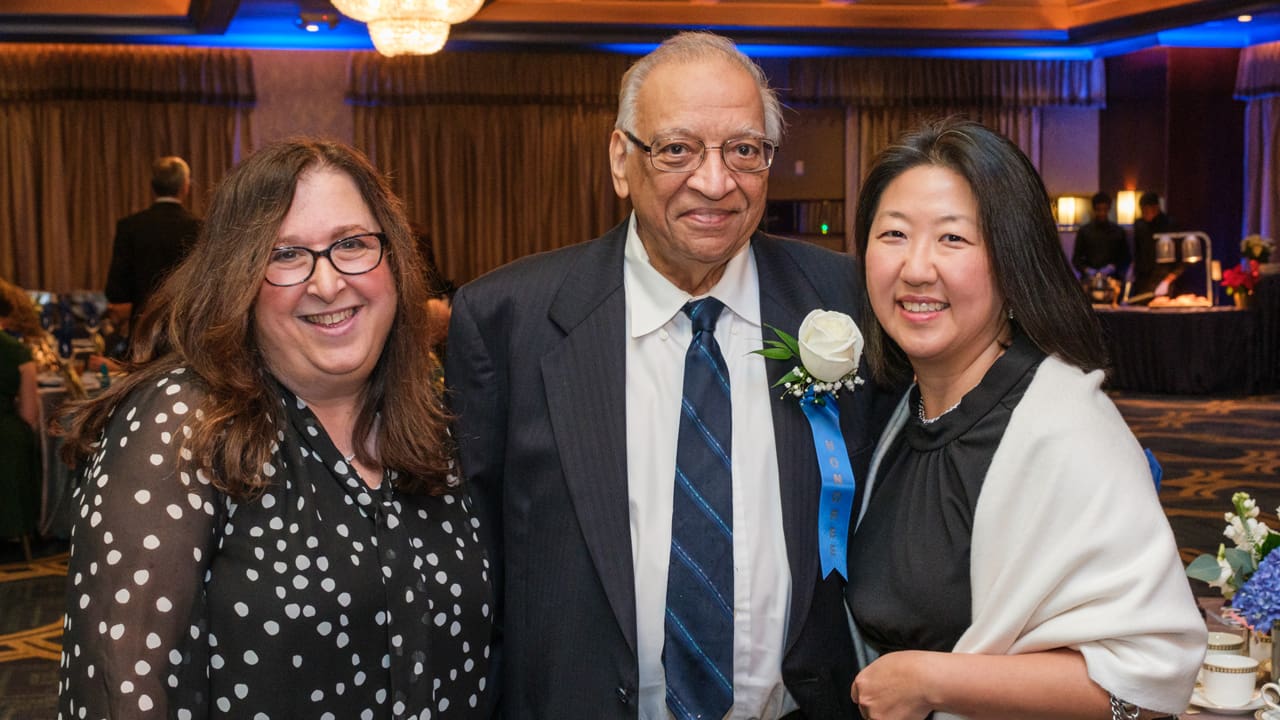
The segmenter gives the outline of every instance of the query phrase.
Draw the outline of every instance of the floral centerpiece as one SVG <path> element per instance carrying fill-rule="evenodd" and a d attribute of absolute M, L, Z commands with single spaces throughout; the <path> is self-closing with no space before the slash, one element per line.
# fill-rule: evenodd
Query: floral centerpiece
<path fill-rule="evenodd" d="M 1257 234 L 1251 234 L 1242 239 L 1240 246 L 1241 254 L 1244 259 L 1255 260 L 1259 263 L 1267 263 L 1275 249 L 1275 244 L 1273 240 Z"/>
<path fill-rule="evenodd" d="M 1241 267 L 1231 267 L 1223 270 L 1221 284 L 1229 295 L 1251 295 L 1260 277 L 1260 264 L 1257 259 L 1242 260 Z"/>
<path fill-rule="evenodd" d="M 1280 535 L 1260 520 L 1257 504 L 1246 492 L 1235 492 L 1232 497 L 1233 512 L 1225 513 L 1226 526 L 1223 533 L 1235 547 L 1220 544 L 1216 555 L 1204 554 L 1195 559 L 1185 570 L 1189 577 L 1207 582 L 1210 586 L 1220 588 L 1226 601 L 1222 616 L 1227 620 L 1237 622 L 1248 629 L 1249 654 L 1261 662 L 1263 670 L 1274 681 L 1280 671 L 1280 658 L 1275 657 L 1280 647 L 1274 639 L 1280 629 L 1276 624 L 1280 619 L 1280 553 L 1272 552 L 1280 543 Z"/>
<path fill-rule="evenodd" d="M 1202 554 L 1187 567 L 1186 573 L 1191 578 L 1203 581 L 1221 590 L 1225 599 L 1229 601 L 1257 570 L 1261 561 L 1280 545 L 1280 534 L 1270 529 L 1265 523 L 1258 519 L 1259 509 L 1256 502 L 1247 492 L 1235 492 L 1232 497 L 1233 512 L 1224 513 L 1224 520 L 1228 523 L 1222 534 L 1235 545 L 1229 548 L 1220 543 L 1216 555 Z"/>
<path fill-rule="evenodd" d="M 1232 601 L 1232 606 L 1240 617 L 1253 629 L 1258 630 L 1275 627 L 1280 620 L 1280 553 L 1271 553 L 1264 558 L 1253 574 L 1238 591 Z"/>

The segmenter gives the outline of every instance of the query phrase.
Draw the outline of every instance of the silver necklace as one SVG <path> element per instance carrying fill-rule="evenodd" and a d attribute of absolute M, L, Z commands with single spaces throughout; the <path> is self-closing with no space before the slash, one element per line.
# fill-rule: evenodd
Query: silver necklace
<path fill-rule="evenodd" d="M 348 455 L 344 455 L 344 460 L 347 464 L 352 463 L 355 458 L 356 454 L 357 453 L 353 452 Z"/>
<path fill-rule="evenodd" d="M 925 408 L 922 395 L 918 403 L 917 413 L 918 417 L 922 424 L 928 425 L 936 422 L 944 416 L 957 408 L 962 402 L 958 401 L 938 415 L 932 418 L 927 418 L 925 414 Z"/>

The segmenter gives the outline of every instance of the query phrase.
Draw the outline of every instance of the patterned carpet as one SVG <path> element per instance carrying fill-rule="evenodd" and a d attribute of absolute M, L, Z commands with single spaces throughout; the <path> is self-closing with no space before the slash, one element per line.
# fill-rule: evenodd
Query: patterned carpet
<path fill-rule="evenodd" d="M 1183 398 L 1125 395 L 1116 397 L 1117 404 L 1143 445 L 1154 451 L 1165 470 L 1160 496 L 1186 564 L 1203 552 L 1214 552 L 1223 539 L 1223 513 L 1231 509 L 1230 495 L 1241 490 L 1252 494 L 1262 512 L 1261 519 L 1278 532 L 1277 507 L 1280 503 L 1280 396 L 1260 396 L 1238 399 Z M 1217 595 L 1216 591 L 1199 582 L 1191 583 L 1197 595 Z"/>
<path fill-rule="evenodd" d="M 1232 493 L 1242 489 L 1253 495 L 1263 512 L 1263 521 L 1280 531 L 1276 510 L 1280 503 L 1280 395 L 1233 399 L 1215 399 L 1117 394 L 1115 401 L 1143 444 L 1153 450 L 1165 468 L 1161 497 L 1185 562 L 1217 548 Z M 0 544 L 0 720 L 50 720 L 56 716 L 55 697 L 66 563 L 65 544 L 53 540 L 35 547 L 38 558 L 32 565 L 22 561 L 20 548 L 14 543 Z M 1197 595 L 1214 596 L 1218 593 L 1198 582 L 1191 582 Z M 1116 521 L 1123 522 L 1124 508 L 1116 508 Z"/>

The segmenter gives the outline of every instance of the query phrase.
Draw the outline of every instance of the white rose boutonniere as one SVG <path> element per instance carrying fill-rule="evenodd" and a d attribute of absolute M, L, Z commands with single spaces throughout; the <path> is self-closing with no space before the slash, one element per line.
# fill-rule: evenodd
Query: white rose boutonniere
<path fill-rule="evenodd" d="M 823 310 L 812 310 L 804 319 L 798 331 L 798 339 L 776 328 L 770 328 L 779 339 L 764 341 L 765 347 L 754 352 L 767 358 L 782 361 L 797 359 L 799 363 L 773 385 L 786 387 L 783 397 L 794 396 L 811 427 L 821 490 L 817 527 L 819 552 L 823 579 L 834 572 L 847 579 L 846 559 L 849 527 L 856 483 L 841 427 L 838 403 L 826 401 L 836 398 L 842 388 L 851 392 L 864 381 L 856 375 L 864 345 L 862 333 L 851 317 L 843 313 Z"/>
<path fill-rule="evenodd" d="M 779 339 L 765 341 L 766 348 L 754 352 L 771 359 L 782 360 L 798 359 L 800 363 L 775 383 L 774 387 L 783 386 L 789 394 L 799 398 L 811 390 L 816 395 L 829 392 L 835 398 L 841 389 L 853 390 L 864 381 L 856 375 L 864 345 L 862 333 L 851 317 L 843 313 L 818 309 L 810 312 L 803 321 L 798 332 L 798 338 L 771 327 Z"/>

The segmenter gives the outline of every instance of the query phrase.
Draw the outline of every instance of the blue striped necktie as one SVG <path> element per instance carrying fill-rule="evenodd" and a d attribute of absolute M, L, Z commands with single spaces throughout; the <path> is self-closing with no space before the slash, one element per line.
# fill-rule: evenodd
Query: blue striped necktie
<path fill-rule="evenodd" d="M 714 335 L 715 324 L 725 305 L 712 297 L 687 303 L 682 310 L 692 319 L 693 337 L 686 355 L 676 461 L 676 470 L 663 656 L 667 706 L 677 719 L 721 720 L 733 704 L 733 569 L 731 440 L 732 421 L 728 369 Z"/>

